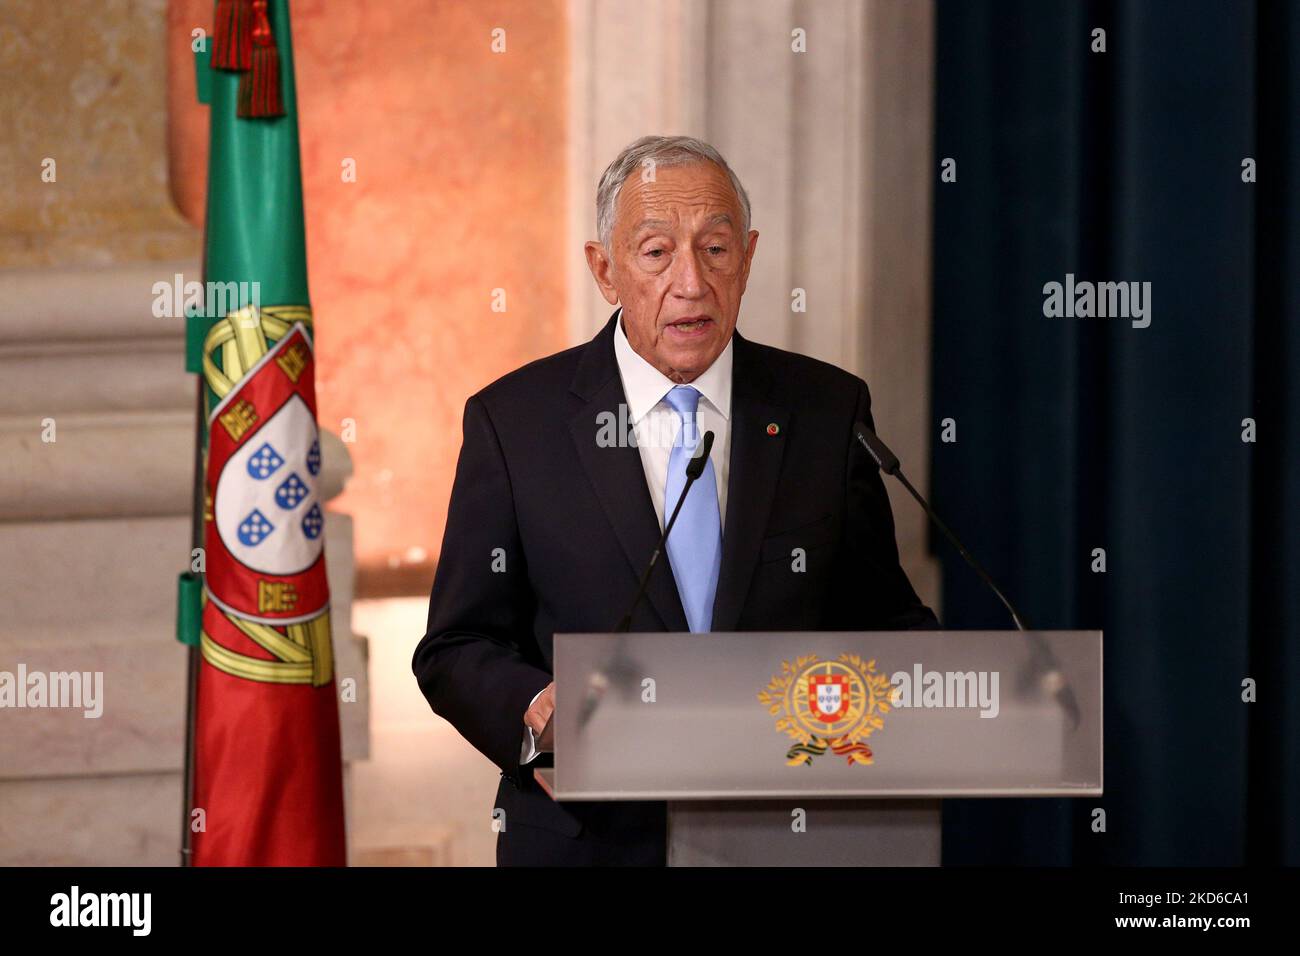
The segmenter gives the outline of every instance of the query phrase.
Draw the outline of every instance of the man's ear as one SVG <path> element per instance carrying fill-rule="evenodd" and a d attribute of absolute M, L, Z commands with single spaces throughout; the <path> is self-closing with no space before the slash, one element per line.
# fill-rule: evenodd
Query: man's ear
<path fill-rule="evenodd" d="M 742 294 L 746 288 L 753 257 L 756 250 L 759 234 L 756 230 L 751 230 L 748 237 L 748 243 L 744 259 L 741 280 L 741 290 Z"/>
<path fill-rule="evenodd" d="M 745 251 L 745 277 L 747 281 L 749 277 L 749 268 L 754 262 L 754 252 L 758 251 L 758 229 L 749 229 L 749 247 Z"/>
<path fill-rule="evenodd" d="M 611 281 L 612 262 L 604 247 L 599 242 L 589 241 L 583 246 L 588 266 L 603 297 L 612 305 L 617 305 L 619 301 L 618 293 Z"/>

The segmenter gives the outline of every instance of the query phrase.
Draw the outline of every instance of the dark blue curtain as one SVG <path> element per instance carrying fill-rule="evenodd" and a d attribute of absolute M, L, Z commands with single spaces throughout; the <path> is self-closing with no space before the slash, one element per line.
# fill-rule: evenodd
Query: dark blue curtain
<path fill-rule="evenodd" d="M 1300 863 L 1300 220 L 1296 147 L 1300 124 L 1300 3 L 1217 0 L 1096 2 L 938 0 L 935 160 L 956 159 L 957 182 L 936 181 L 934 235 L 933 501 L 1037 627 L 1105 629 L 1105 797 L 1079 800 L 949 801 L 944 809 L 946 863 L 1212 865 Z M 1150 327 L 1136 328 L 1124 318 L 1045 317 L 1044 283 L 1078 280 L 1151 282 Z M 1002 608 L 937 536 L 932 549 L 943 561 L 945 625 L 960 628 L 1009 626 Z M 939 421 L 956 420 L 956 442 L 941 441 Z M 1093 548 L 1105 548 L 1106 573 L 1091 571 Z M 1106 53 L 1091 52 L 1094 28 L 1105 29 Z M 1258 702 L 1243 703 L 1243 680 L 1256 681 Z M 1246 157 L 1257 162 L 1257 183 L 1241 180 Z M 1106 811 L 1105 833 L 1091 829 L 1095 806 Z M 1257 422 L 1256 443 L 1241 440 L 1246 418 Z"/>

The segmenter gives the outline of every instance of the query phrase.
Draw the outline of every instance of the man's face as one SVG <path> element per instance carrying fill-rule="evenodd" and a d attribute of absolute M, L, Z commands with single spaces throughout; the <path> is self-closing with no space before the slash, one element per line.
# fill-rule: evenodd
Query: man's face
<path fill-rule="evenodd" d="M 654 181 L 645 181 L 638 172 L 629 177 L 620 190 L 609 253 L 597 242 L 586 243 L 587 262 L 606 300 L 621 305 L 625 332 L 633 349 L 666 376 L 679 384 L 692 381 L 710 367 L 725 348 L 735 327 L 759 233 L 742 234 L 743 213 L 726 173 L 710 162 L 655 169 Z"/>

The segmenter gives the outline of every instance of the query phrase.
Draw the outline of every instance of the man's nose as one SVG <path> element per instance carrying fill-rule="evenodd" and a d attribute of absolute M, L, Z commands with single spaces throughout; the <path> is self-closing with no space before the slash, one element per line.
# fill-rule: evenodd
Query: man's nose
<path fill-rule="evenodd" d="M 703 281 L 703 268 L 699 258 L 699 251 L 692 248 L 676 256 L 673 263 L 672 290 L 678 296 L 691 299 L 700 297 L 703 293 L 705 285 Z"/>

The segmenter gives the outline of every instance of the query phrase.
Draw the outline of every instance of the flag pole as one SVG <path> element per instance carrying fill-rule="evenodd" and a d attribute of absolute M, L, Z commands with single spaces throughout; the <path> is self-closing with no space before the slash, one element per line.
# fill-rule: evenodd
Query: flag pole
<path fill-rule="evenodd" d="M 196 411 L 191 510 L 191 546 L 187 572 L 182 573 L 178 594 L 178 638 L 187 645 L 186 706 L 179 867 L 193 866 L 193 848 L 191 814 L 194 795 L 195 746 L 197 722 L 197 691 L 201 660 L 201 597 L 195 602 L 194 591 L 203 585 L 194 568 L 194 551 L 204 546 L 204 505 L 206 418 L 206 384 L 201 361 L 201 338 L 196 337 L 199 330 L 208 331 L 198 315 L 185 316 L 186 371 L 195 374 L 196 390 Z M 210 51 L 205 40 L 195 51 L 195 83 L 198 103 L 210 106 L 212 93 Z M 205 211 L 202 280 L 207 281 L 207 216 Z M 201 566 L 206 569 L 206 560 Z"/>
<path fill-rule="evenodd" d="M 179 866 L 184 867 L 192 866 L 192 841 L 191 814 L 194 789 L 195 747 L 197 717 L 196 698 L 200 659 L 198 641 L 187 644 L 187 688 L 180 855 Z M 205 422 L 205 381 L 200 373 L 196 378 L 197 388 L 194 474 L 192 486 L 191 567 L 195 550 L 203 547 L 204 470 L 203 449 Z"/>

